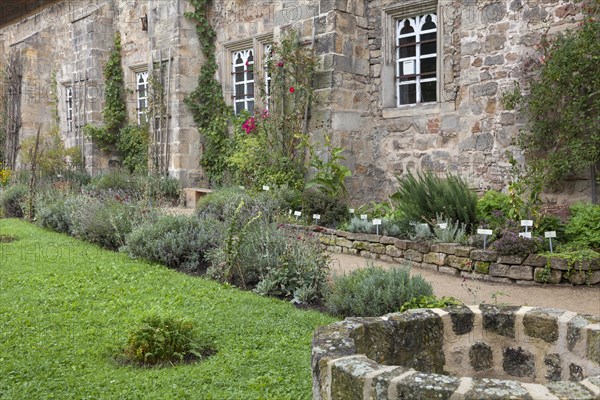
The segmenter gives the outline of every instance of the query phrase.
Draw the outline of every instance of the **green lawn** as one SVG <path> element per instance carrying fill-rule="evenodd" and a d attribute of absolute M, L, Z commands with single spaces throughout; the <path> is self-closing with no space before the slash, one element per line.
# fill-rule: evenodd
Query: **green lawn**
<path fill-rule="evenodd" d="M 2 219 L 0 223 L 0 233 L 16 236 L 20 239 L 11 243 L 0 243 L 0 398 L 19 399 L 309 399 L 311 395 L 310 344 L 313 330 L 318 326 L 334 322 L 334 318 L 315 312 L 300 311 L 285 302 L 259 296 L 203 279 L 184 275 L 159 265 L 131 260 L 125 255 L 113 253 L 59 234 L 49 232 L 22 221 Z M 217 354 L 200 363 L 167 368 L 141 368 L 119 365 L 111 359 L 115 349 L 124 343 L 128 330 L 138 322 L 144 313 L 156 310 L 187 316 L 216 338 Z"/>

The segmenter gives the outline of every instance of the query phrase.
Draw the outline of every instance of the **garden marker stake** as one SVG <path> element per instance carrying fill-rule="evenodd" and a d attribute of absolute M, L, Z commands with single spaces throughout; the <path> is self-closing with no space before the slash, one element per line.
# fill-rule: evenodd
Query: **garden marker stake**
<path fill-rule="evenodd" d="M 487 244 L 487 236 L 491 236 L 493 233 L 493 231 L 489 229 L 477 229 L 477 234 L 483 235 L 484 237 L 484 243 L 483 248 L 485 251 Z"/>
<path fill-rule="evenodd" d="M 553 253 L 553 251 L 552 238 L 556 238 L 556 231 L 549 231 L 545 232 L 545 238 L 549 238 L 549 242 L 550 252 Z"/>

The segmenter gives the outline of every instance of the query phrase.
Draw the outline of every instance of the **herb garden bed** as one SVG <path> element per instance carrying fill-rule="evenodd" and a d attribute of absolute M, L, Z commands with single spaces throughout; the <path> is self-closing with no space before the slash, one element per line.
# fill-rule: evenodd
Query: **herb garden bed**
<path fill-rule="evenodd" d="M 350 318 L 319 329 L 314 335 L 312 355 L 313 381 L 313 399 L 432 399 L 492 399 L 509 398 L 532 399 L 596 399 L 600 394 L 600 321 L 597 317 L 555 309 L 523 307 L 498 307 L 490 305 L 475 306 L 454 306 L 443 309 L 420 309 L 391 314 L 378 318 Z"/>
<path fill-rule="evenodd" d="M 558 256 L 550 257 L 534 254 L 524 256 L 516 255 L 502 256 L 493 251 L 452 243 L 432 243 L 421 241 L 402 240 L 397 238 L 372 234 L 352 233 L 315 226 L 304 227 L 298 226 L 289 226 L 293 229 L 306 230 L 318 233 L 321 244 L 327 251 L 356 255 L 366 258 L 390 262 L 400 262 L 411 266 L 433 270 L 444 273 L 495 282 L 525 284 L 556 284 L 565 283 L 575 285 L 600 285 L 600 259 L 574 261 Z"/>

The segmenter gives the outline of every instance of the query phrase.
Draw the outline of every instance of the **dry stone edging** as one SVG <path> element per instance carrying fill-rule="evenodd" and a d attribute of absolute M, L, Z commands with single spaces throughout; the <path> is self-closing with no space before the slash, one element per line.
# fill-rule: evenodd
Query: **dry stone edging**
<path fill-rule="evenodd" d="M 314 335 L 312 347 L 313 400 L 373 399 L 378 400 L 405 399 L 492 399 L 507 398 L 530 399 L 598 399 L 600 395 L 600 316 L 584 315 L 558 309 L 481 305 L 477 306 L 453 306 L 442 309 L 420 309 L 373 318 L 352 318 L 317 329 Z"/>
<path fill-rule="evenodd" d="M 315 226 L 308 226 L 287 225 L 288 229 L 303 231 L 316 232 L 323 248 L 329 252 L 355 255 L 369 259 L 408 264 L 415 267 L 429 269 L 448 274 L 480 279 L 486 281 L 527 285 L 561 284 L 582 285 L 600 285 L 600 259 L 580 261 L 569 266 L 567 260 L 558 258 L 549 258 L 535 254 L 525 256 L 511 255 L 507 256 L 499 255 L 494 251 L 480 249 L 455 243 L 433 243 L 405 240 L 392 237 L 361 233 L 353 233 Z"/>

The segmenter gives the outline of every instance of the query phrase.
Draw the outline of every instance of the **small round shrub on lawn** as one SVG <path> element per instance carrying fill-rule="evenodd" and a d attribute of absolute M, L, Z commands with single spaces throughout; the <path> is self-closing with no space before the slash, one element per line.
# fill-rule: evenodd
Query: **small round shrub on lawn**
<path fill-rule="evenodd" d="M 122 353 L 118 357 L 121 361 L 135 363 L 143 366 L 166 365 L 173 365 L 178 363 L 195 361 L 209 356 L 215 352 L 211 339 L 199 337 L 191 320 L 171 316 L 149 315 L 142 319 L 141 323 L 129 333 L 127 343 Z"/>
<path fill-rule="evenodd" d="M 334 281 L 331 289 L 325 297 L 325 304 L 331 313 L 342 317 L 353 316 L 380 316 L 392 312 L 397 312 L 405 302 L 417 297 L 433 295 L 432 286 L 421 275 L 410 276 L 409 269 L 405 267 L 384 269 L 371 264 L 367 268 L 356 270 L 346 275 L 334 277 Z"/>

